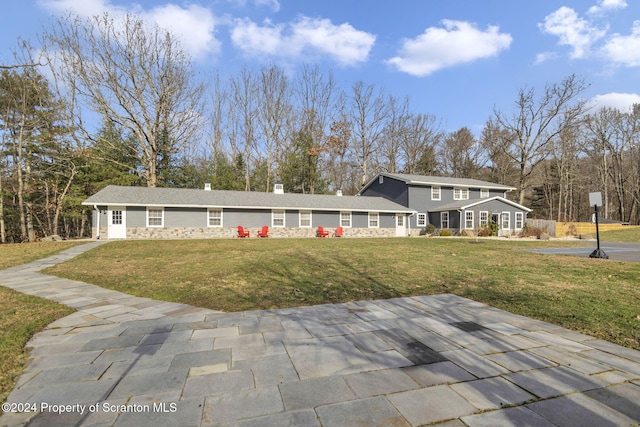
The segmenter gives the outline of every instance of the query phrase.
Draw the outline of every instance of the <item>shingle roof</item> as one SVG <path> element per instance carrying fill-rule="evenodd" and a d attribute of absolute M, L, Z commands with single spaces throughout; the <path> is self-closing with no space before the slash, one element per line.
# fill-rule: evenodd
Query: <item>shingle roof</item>
<path fill-rule="evenodd" d="M 400 180 L 412 185 L 433 185 L 456 186 L 460 186 L 476 188 L 497 189 L 508 191 L 516 189 L 510 186 L 474 179 L 431 176 L 393 173 L 381 173 L 380 175 L 386 176 Z"/>
<path fill-rule="evenodd" d="M 203 207 L 277 209 L 306 209 L 334 211 L 338 210 L 351 211 L 366 211 L 404 213 L 414 213 L 415 211 L 381 197 L 351 196 L 297 194 L 292 193 L 276 194 L 269 192 L 257 192 L 214 190 L 209 191 L 197 189 L 158 188 L 118 186 L 110 185 L 85 200 L 82 205 L 146 206 L 171 207 Z"/>

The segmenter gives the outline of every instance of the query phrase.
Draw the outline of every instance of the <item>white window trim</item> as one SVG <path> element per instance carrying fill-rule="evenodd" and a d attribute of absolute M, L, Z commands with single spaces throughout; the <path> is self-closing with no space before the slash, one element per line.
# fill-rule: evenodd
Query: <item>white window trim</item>
<path fill-rule="evenodd" d="M 474 219 L 475 221 L 474 215 L 474 211 L 470 210 L 466 211 L 465 210 L 465 215 L 464 222 L 465 220 L 464 227 L 466 229 L 474 229 Z M 468 221 L 467 215 L 471 213 L 470 217 L 471 223 L 471 227 L 469 227 L 467 223 Z"/>
<path fill-rule="evenodd" d="M 469 198 L 469 190 L 468 188 L 458 187 L 454 187 L 453 190 L 453 199 L 456 200 L 468 200 Z M 458 193 L 458 195 L 455 194 Z"/>
<path fill-rule="evenodd" d="M 164 227 L 164 209 L 163 207 L 157 208 L 159 207 L 147 207 L 146 212 L 146 226 L 149 228 L 160 228 Z M 151 225 L 150 222 L 150 211 L 160 211 L 160 225 Z"/>
<path fill-rule="evenodd" d="M 303 210 L 299 211 L 299 227 L 302 228 L 311 228 L 312 226 L 312 211 L 308 210 Z M 309 225 L 303 225 L 302 222 L 303 217 L 302 219 L 303 214 L 308 214 L 309 218 Z"/>
<path fill-rule="evenodd" d="M 502 211 L 500 215 L 500 228 L 503 230 L 510 230 L 510 226 L 511 226 L 510 222 L 511 220 L 511 216 L 509 211 Z M 507 220 L 507 227 L 502 226 L 504 225 L 503 215 L 504 216 L 506 216 Z"/>
<path fill-rule="evenodd" d="M 224 218 L 223 209 L 221 208 L 209 208 L 207 211 L 207 226 L 210 228 L 222 228 L 223 226 L 223 216 Z M 220 225 L 211 225 L 211 212 L 220 212 Z"/>
<path fill-rule="evenodd" d="M 380 216 L 378 212 L 369 212 L 368 215 L 368 228 L 375 228 L 375 229 L 379 228 L 380 220 Z M 371 225 L 372 217 L 376 217 L 375 218 L 376 225 L 374 226 Z"/>
<path fill-rule="evenodd" d="M 284 228 L 286 225 L 286 211 L 284 210 L 272 210 L 272 222 L 271 226 L 274 228 Z M 282 214 L 282 225 L 275 225 L 275 219 L 276 214 Z"/>
<path fill-rule="evenodd" d="M 351 228 L 352 226 L 352 212 L 350 211 L 342 211 L 340 212 L 339 225 L 342 226 L 344 228 Z M 343 224 L 343 214 L 347 214 L 348 216 L 348 225 Z"/>
<path fill-rule="evenodd" d="M 490 218 L 489 216 L 489 212 L 487 211 L 480 211 L 479 214 L 479 225 L 480 227 L 484 227 L 488 226 Z M 484 213 L 486 217 L 483 222 L 483 215 Z"/>
<path fill-rule="evenodd" d="M 489 189 L 480 189 L 480 197 L 483 198 L 488 198 L 490 196 Z"/>
<path fill-rule="evenodd" d="M 445 229 L 449 229 L 449 213 L 448 211 L 444 211 L 440 213 L 440 228 Z M 447 225 L 446 227 L 443 227 L 443 223 L 446 221 Z M 445 219 L 446 216 L 446 220 Z"/>
<path fill-rule="evenodd" d="M 514 226 L 516 230 L 522 230 L 524 226 L 524 213 L 522 212 L 515 212 L 515 220 L 514 218 L 515 223 Z"/>
<path fill-rule="evenodd" d="M 431 200 L 441 200 L 441 197 L 442 191 L 440 186 L 432 186 L 431 189 Z M 435 190 L 437 190 L 437 195 L 435 191 Z"/>
<path fill-rule="evenodd" d="M 416 219 L 416 223 L 417 227 L 426 227 L 427 223 L 427 214 L 425 213 L 418 213 Z"/>

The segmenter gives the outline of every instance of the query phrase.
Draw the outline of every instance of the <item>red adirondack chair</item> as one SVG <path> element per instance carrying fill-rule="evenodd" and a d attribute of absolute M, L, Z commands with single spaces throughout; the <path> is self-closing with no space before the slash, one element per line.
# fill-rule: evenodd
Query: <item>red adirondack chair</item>
<path fill-rule="evenodd" d="M 335 231 L 334 237 L 342 237 L 344 232 L 343 228 L 340 226 L 338 226 Z"/>
<path fill-rule="evenodd" d="M 238 238 L 241 238 L 250 237 L 250 233 L 249 231 L 245 231 L 243 227 L 239 225 L 238 228 Z"/>
<path fill-rule="evenodd" d="M 322 226 L 318 226 L 317 234 L 317 237 L 325 237 L 329 236 L 329 232 L 325 231 L 323 227 Z"/>
<path fill-rule="evenodd" d="M 267 227 L 266 225 L 262 227 L 261 231 L 258 231 L 258 237 L 262 237 L 265 238 L 269 237 L 268 234 L 268 225 Z"/>

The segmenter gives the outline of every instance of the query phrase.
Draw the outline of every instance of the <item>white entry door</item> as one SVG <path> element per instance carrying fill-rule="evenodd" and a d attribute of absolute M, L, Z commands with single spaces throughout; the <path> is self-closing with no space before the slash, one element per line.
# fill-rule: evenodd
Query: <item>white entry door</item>
<path fill-rule="evenodd" d="M 126 239 L 126 207 L 111 207 L 111 205 L 108 209 L 108 239 Z"/>
<path fill-rule="evenodd" d="M 396 217 L 396 237 L 405 237 L 407 236 L 406 223 L 406 218 L 404 214 L 397 214 Z"/>

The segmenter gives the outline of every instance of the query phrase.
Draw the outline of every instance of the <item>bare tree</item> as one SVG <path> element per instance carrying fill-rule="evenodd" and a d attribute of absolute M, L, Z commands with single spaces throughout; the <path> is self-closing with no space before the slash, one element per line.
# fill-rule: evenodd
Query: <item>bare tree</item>
<path fill-rule="evenodd" d="M 352 137 L 351 148 L 353 156 L 362 174 L 362 185 L 374 174 L 379 163 L 375 157 L 382 140 L 383 133 L 390 113 L 389 106 L 387 99 L 381 90 L 376 90 L 375 85 L 366 85 L 363 81 L 358 81 L 352 87 L 352 91 L 349 97 L 350 113 L 350 121 L 352 125 Z"/>
<path fill-rule="evenodd" d="M 507 152 L 514 138 L 509 131 L 499 127 L 494 120 L 489 119 L 484 127 L 480 138 L 480 142 L 484 149 L 488 158 L 489 166 L 489 175 L 488 179 L 494 182 L 505 185 L 514 185 L 518 178 L 517 164 Z"/>
<path fill-rule="evenodd" d="M 472 133 L 466 126 L 456 131 L 449 133 L 443 140 L 439 154 L 442 161 L 445 172 L 451 176 L 471 178 L 477 177 L 479 170 L 483 167 L 482 160 L 483 148 Z"/>
<path fill-rule="evenodd" d="M 232 77 L 230 82 L 231 86 L 231 95 L 232 105 L 230 109 L 231 130 L 230 134 L 233 156 L 236 160 L 239 154 L 244 162 L 245 191 L 251 191 L 251 167 L 252 155 L 256 148 L 258 128 L 257 116 L 258 112 L 257 105 L 257 82 L 255 74 L 252 70 L 245 67 L 237 77 Z"/>
<path fill-rule="evenodd" d="M 274 175 L 278 175 L 279 169 L 275 164 L 281 157 L 284 143 L 290 133 L 290 124 L 292 113 L 291 96 L 292 98 L 291 87 L 284 70 L 276 66 L 261 69 L 258 81 L 258 119 L 264 140 L 264 149 L 266 153 L 266 165 L 267 169 L 266 184 L 266 192 L 271 188 L 270 178 Z"/>
<path fill-rule="evenodd" d="M 86 19 L 71 14 L 61 20 L 43 37 L 47 58 L 60 89 L 65 90 L 74 108 L 71 115 L 75 126 L 89 139 L 93 138 L 91 126 L 83 120 L 82 108 L 89 108 L 133 136 L 134 146 L 109 148 L 135 154 L 140 165 L 124 165 L 145 179 L 149 187 L 157 185 L 159 161 L 176 153 L 183 144 L 187 144 L 201 125 L 203 85 L 196 83 L 189 58 L 171 33 L 151 25 L 130 14 L 117 19 L 106 14 Z M 117 162 L 105 156 L 104 160 Z"/>
<path fill-rule="evenodd" d="M 408 126 L 411 118 L 409 111 L 409 99 L 406 97 L 402 100 L 390 95 L 388 99 L 389 117 L 383 132 L 381 144 L 382 154 L 385 161 L 384 169 L 388 172 L 395 173 L 401 169 L 401 150 L 402 142 L 407 139 Z"/>
<path fill-rule="evenodd" d="M 518 164 L 519 172 L 517 187 L 519 203 L 524 204 L 527 191 L 529 187 L 529 178 L 536 165 L 548 156 L 550 142 L 567 127 L 572 125 L 584 112 L 585 101 L 577 98 L 586 89 L 587 85 L 583 79 L 571 75 L 558 84 L 547 84 L 541 97 L 537 99 L 534 89 L 522 88 L 518 94 L 515 112 L 508 116 L 497 110 L 494 110 L 495 123 L 506 132 L 510 139 L 505 152 Z"/>
<path fill-rule="evenodd" d="M 401 157 L 403 164 L 403 172 L 410 174 L 432 174 L 436 168 L 436 157 L 437 147 L 440 143 L 442 137 L 441 122 L 436 116 L 428 114 L 411 114 L 406 124 L 406 128 L 400 145 Z"/>

